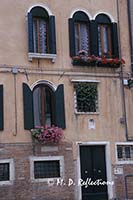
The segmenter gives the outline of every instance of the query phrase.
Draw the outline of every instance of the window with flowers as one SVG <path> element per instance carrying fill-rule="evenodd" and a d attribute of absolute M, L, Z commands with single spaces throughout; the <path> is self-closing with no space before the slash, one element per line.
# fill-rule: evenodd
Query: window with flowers
<path fill-rule="evenodd" d="M 64 88 L 63 84 L 59 85 L 56 89 L 54 88 L 49 84 L 48 83 L 47 85 L 48 81 L 41 81 L 32 89 L 25 83 L 23 83 L 23 88 L 24 116 L 24 127 L 26 130 L 30 130 L 36 128 L 36 127 L 40 127 L 39 131 L 40 129 L 41 131 L 41 127 L 51 127 L 53 126 L 58 127 L 64 129 L 65 127 L 65 115 L 64 96 Z"/>
<path fill-rule="evenodd" d="M 111 21 L 110 17 L 105 14 L 102 13 L 97 15 L 95 19 L 93 20 L 89 20 L 88 15 L 81 11 L 79 13 L 79 11 L 75 13 L 74 13 L 73 17 L 69 19 L 69 39 L 70 55 L 72 59 L 72 63 L 73 65 L 86 66 L 91 66 L 112 67 L 117 68 L 115 67 L 120 67 L 120 65 L 125 63 L 123 59 L 119 57 L 118 39 L 117 28 L 117 23 Z M 84 22 L 83 24 L 83 20 L 84 18 Z"/>

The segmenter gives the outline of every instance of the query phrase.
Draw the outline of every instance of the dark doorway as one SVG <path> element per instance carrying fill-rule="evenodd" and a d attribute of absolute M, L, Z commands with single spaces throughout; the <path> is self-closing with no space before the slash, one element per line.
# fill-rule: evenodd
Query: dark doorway
<path fill-rule="evenodd" d="M 97 145 L 93 146 L 80 146 L 80 151 L 81 177 L 80 183 L 82 191 L 82 200 L 108 200 L 107 190 L 107 186 L 106 181 L 107 181 L 106 174 L 106 170 L 105 151 L 105 146 L 99 145 L 100 146 Z"/>

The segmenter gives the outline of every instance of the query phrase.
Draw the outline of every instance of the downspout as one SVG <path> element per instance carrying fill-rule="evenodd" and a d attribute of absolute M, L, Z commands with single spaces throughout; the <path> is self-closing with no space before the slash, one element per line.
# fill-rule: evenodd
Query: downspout
<path fill-rule="evenodd" d="M 131 70 L 130 68 L 131 72 L 131 77 L 133 77 L 133 44 L 132 31 L 131 16 L 131 10 L 130 9 L 131 5 L 130 0 L 127 0 L 127 4 L 128 18 L 129 33 L 130 44 L 130 48 L 131 62 Z"/>
<path fill-rule="evenodd" d="M 125 133 L 126 140 L 129 141 L 128 136 L 128 129 L 127 122 L 126 109 L 125 94 L 123 80 L 123 67 L 121 63 L 120 70 L 120 75 L 121 89 L 122 105 L 123 117 L 124 121 Z M 120 27 L 119 12 L 119 5 L 118 0 L 116 0 L 117 10 L 118 27 L 118 41 L 119 51 L 119 55 L 120 59 L 122 57 L 121 54 L 121 47 L 120 32 Z"/>

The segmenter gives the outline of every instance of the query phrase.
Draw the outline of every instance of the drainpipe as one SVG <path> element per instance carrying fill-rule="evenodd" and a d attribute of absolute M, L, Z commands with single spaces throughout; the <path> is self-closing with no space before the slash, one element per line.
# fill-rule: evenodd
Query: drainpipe
<path fill-rule="evenodd" d="M 18 131 L 17 128 L 17 98 L 16 89 L 17 91 L 16 84 L 16 76 L 18 72 L 18 70 L 15 66 L 13 69 L 12 67 L 12 71 L 14 78 L 14 95 L 15 109 L 15 133 L 14 131 L 13 135 L 16 136 Z"/>
<path fill-rule="evenodd" d="M 125 136 L 127 141 L 129 141 L 128 136 L 128 129 L 127 122 L 126 109 L 125 94 L 123 80 L 123 67 L 121 63 L 120 70 L 120 74 L 121 90 L 122 104 L 123 116 L 124 122 L 125 132 Z M 121 54 L 121 48 L 120 33 L 120 27 L 119 12 L 119 5 L 118 0 L 116 0 L 117 10 L 118 27 L 118 41 L 119 51 L 119 55 L 120 59 L 122 57 Z"/>
<path fill-rule="evenodd" d="M 131 8 L 130 10 L 131 4 L 131 0 L 127 0 L 127 4 L 128 18 L 129 32 L 130 45 L 130 49 L 131 61 L 131 70 L 130 68 L 131 72 L 131 76 L 133 76 L 133 45 L 132 30 L 131 15 Z"/>

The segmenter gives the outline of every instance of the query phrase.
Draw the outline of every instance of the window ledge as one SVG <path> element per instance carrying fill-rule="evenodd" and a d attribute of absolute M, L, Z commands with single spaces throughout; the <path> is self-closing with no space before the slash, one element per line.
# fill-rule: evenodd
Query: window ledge
<path fill-rule="evenodd" d="M 31 62 L 33 58 L 44 59 L 51 59 L 53 63 L 55 62 L 57 55 L 55 54 L 50 54 L 36 53 L 28 53 L 29 62 L 30 60 Z"/>
<path fill-rule="evenodd" d="M 75 111 L 75 114 L 78 115 L 99 115 L 101 113 L 97 112 L 79 112 Z"/>

